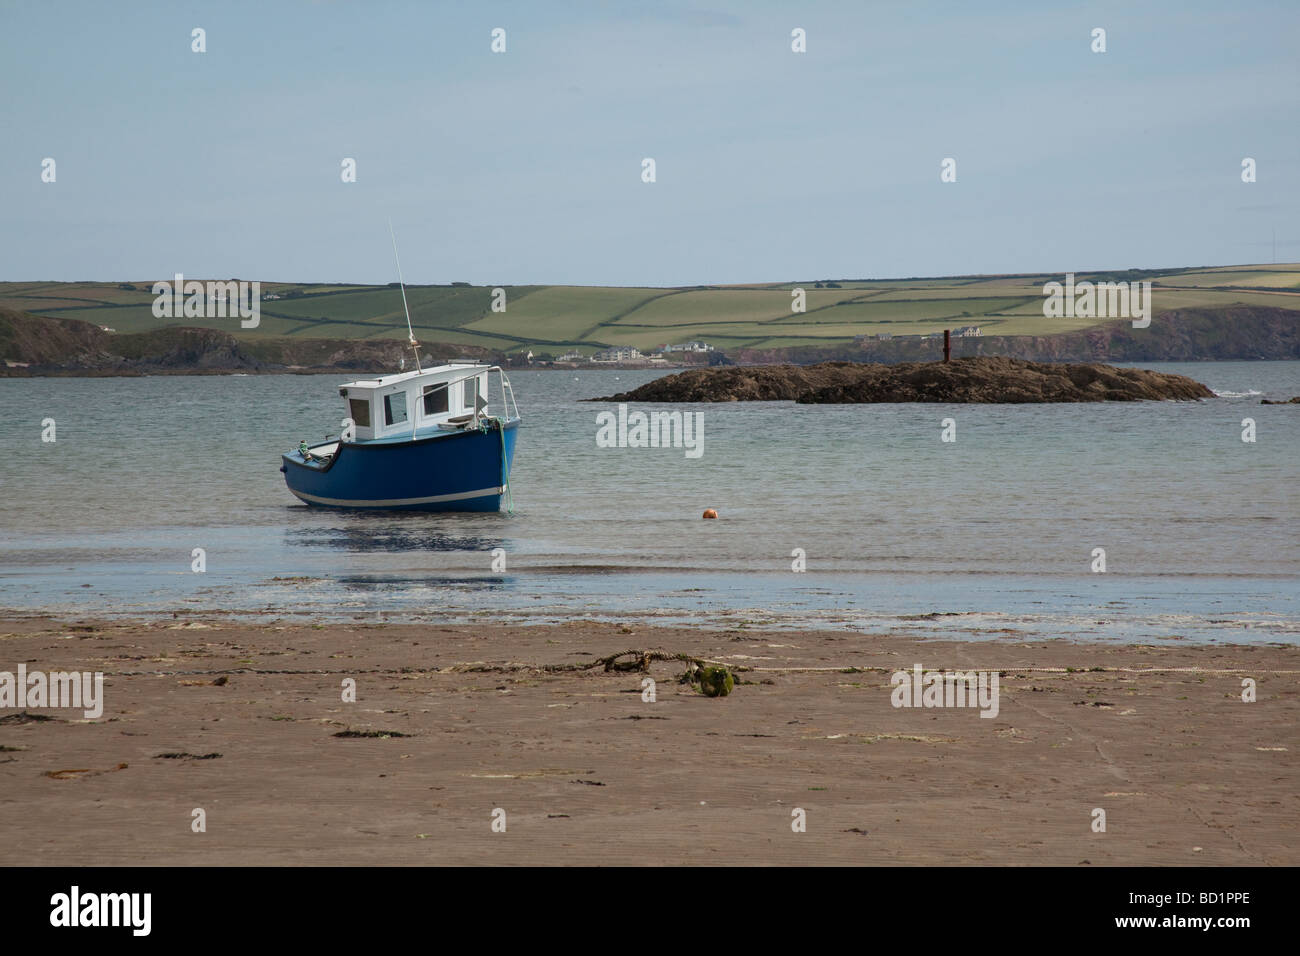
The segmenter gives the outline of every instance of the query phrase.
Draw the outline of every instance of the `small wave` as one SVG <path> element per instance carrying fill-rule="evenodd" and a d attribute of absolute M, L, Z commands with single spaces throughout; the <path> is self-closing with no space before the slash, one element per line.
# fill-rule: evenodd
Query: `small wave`
<path fill-rule="evenodd" d="M 1262 395 L 1265 393 L 1257 390 L 1248 390 L 1243 392 L 1235 391 L 1221 391 L 1212 389 L 1217 397 L 1232 398 L 1243 398 Z"/>

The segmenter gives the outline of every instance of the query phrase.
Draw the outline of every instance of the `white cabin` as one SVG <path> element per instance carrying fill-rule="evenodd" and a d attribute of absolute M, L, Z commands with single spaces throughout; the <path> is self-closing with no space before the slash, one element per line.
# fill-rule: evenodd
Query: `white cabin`
<path fill-rule="evenodd" d="M 355 424 L 355 442 L 407 438 L 439 428 L 456 429 L 471 424 L 487 412 L 488 373 L 495 367 L 476 363 L 452 363 L 427 369 L 390 375 L 374 379 L 351 382 L 340 386 L 339 393 L 346 405 L 346 414 Z"/>

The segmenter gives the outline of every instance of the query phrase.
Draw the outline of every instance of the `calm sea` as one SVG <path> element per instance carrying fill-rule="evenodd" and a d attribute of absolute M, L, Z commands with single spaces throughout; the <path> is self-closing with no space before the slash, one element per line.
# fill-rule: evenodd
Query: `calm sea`
<path fill-rule="evenodd" d="M 1102 640 L 1297 641 L 1300 620 L 1300 406 L 1259 406 L 1259 398 L 1300 395 L 1300 362 L 1147 364 L 1202 380 L 1221 396 L 1201 403 L 992 406 L 899 405 L 799 406 L 789 402 L 671 406 L 703 415 L 704 454 L 695 460 L 674 448 L 597 448 L 597 413 L 609 407 L 579 400 L 633 388 L 662 372 L 517 372 L 512 377 L 524 419 L 512 481 L 515 514 L 354 514 L 308 509 L 287 493 L 279 469 L 281 451 L 338 430 L 342 375 L 0 380 L 0 605 L 12 611 L 107 616 L 256 613 L 305 620 L 555 620 L 573 617 L 729 626 L 821 627 L 973 638 L 1008 637 Z M 956 420 L 956 442 L 940 441 L 944 418 Z M 57 441 L 42 442 L 42 419 L 55 419 Z M 1256 442 L 1242 442 L 1244 418 L 1255 420 Z M 505 573 L 492 572 L 492 551 L 505 550 Z M 206 552 L 206 572 L 191 571 L 195 548 Z M 1105 574 L 1092 571 L 1097 548 L 1105 549 Z M 717 508 L 719 521 L 701 521 L 704 508 Z"/>

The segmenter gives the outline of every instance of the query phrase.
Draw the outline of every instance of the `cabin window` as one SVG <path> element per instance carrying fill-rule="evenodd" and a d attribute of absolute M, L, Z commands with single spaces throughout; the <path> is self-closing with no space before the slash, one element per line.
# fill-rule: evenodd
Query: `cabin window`
<path fill-rule="evenodd" d="M 476 409 L 479 386 L 479 381 L 477 377 L 464 380 L 463 387 L 464 408 L 468 411 L 472 412 Z"/>
<path fill-rule="evenodd" d="M 390 426 L 408 421 L 406 392 L 397 392 L 384 395 L 385 415 L 386 424 Z"/>
<path fill-rule="evenodd" d="M 359 399 L 353 398 L 349 400 L 349 414 L 356 426 L 361 427 L 368 427 L 371 425 L 370 414 L 370 403 L 368 399 Z"/>
<path fill-rule="evenodd" d="M 449 412 L 449 389 L 445 383 L 437 385 L 426 386 L 423 393 L 424 409 L 424 415 L 432 415 Z"/>

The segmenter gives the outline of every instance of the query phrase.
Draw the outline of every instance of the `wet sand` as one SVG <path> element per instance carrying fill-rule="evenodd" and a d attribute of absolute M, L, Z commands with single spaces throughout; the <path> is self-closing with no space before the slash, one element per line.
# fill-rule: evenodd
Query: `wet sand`
<path fill-rule="evenodd" d="M 1294 647 L 1081 645 L 1062 642 L 949 642 L 818 632 L 636 628 L 581 622 L 558 626 L 286 625 L 184 620 L 130 624 L 21 618 L 0 623 L 0 669 L 103 671 L 105 707 L 97 721 L 71 710 L 0 710 L 0 835 L 10 864 L 1059 864 L 1300 864 L 1300 650 Z M 974 709 L 894 708 L 889 675 L 916 664 L 926 669 L 999 671 L 1000 713 L 990 720 Z M 735 667 L 738 685 L 728 697 L 706 698 L 678 681 L 684 663 L 653 661 L 656 701 L 642 700 L 642 673 L 543 669 L 653 647 Z M 1241 701 L 1243 677 L 1257 680 L 1257 702 Z M 344 679 L 357 680 L 356 703 L 341 700 Z M 1106 810 L 1106 832 L 1092 832 L 1095 807 Z M 206 833 L 192 832 L 193 809 L 206 813 Z M 805 811 L 806 832 L 792 832 L 795 807 Z M 495 809 L 505 811 L 505 833 L 492 830 Z"/>

